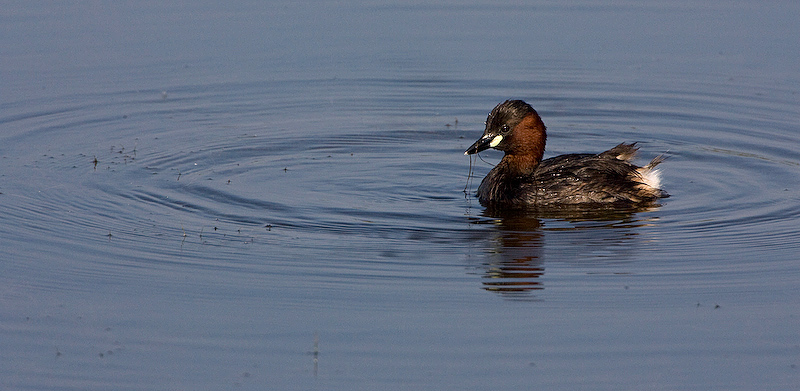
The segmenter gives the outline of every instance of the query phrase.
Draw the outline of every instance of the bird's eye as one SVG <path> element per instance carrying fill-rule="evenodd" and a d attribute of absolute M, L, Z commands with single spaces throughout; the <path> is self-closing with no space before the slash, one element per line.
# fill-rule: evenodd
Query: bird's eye
<path fill-rule="evenodd" d="M 507 125 L 503 125 L 501 129 L 501 130 L 503 133 L 507 133 L 510 129 L 511 128 Z"/>

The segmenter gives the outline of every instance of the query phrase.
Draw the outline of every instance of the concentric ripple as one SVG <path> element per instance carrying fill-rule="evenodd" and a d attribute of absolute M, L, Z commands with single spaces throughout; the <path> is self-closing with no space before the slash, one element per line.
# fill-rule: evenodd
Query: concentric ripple
<path fill-rule="evenodd" d="M 541 290 L 547 265 L 578 262 L 626 262 L 643 257 L 707 259 L 771 250 L 786 257 L 800 247 L 797 134 L 791 114 L 797 112 L 797 94 L 787 90 L 768 95 L 728 80 L 707 87 L 714 93 L 697 92 L 685 86 L 666 91 L 621 84 L 575 82 L 554 86 L 505 81 L 424 83 L 402 90 L 407 94 L 381 99 L 378 90 L 408 84 L 405 80 L 362 80 L 271 82 L 253 85 L 186 86 L 162 96 L 160 91 L 141 91 L 91 97 L 90 104 L 70 105 L 57 100 L 36 103 L 50 108 L 27 111 L 28 104 L 6 106 L 3 158 L 6 163 L 3 210 L 8 238 L 32 238 L 43 248 L 69 248 L 92 256 L 91 270 L 107 270 L 107 278 L 132 278 L 144 268 L 150 274 L 169 265 L 267 272 L 271 264 L 293 262 L 296 270 L 338 280 L 368 270 L 370 274 L 415 277 L 414 265 L 478 266 L 485 290 L 513 293 Z M 512 95 L 536 91 L 529 99 L 539 110 L 551 130 L 547 154 L 598 151 L 622 141 L 640 141 L 642 161 L 664 152 L 670 157 L 663 167 L 665 188 L 673 195 L 658 208 L 608 216 L 526 216 L 521 219 L 483 215 L 477 201 L 463 194 L 468 162 L 460 152 L 479 134 L 482 116 L 493 100 L 481 96 L 482 85 L 498 85 Z M 314 102 L 294 102 L 287 93 L 321 84 L 333 93 Z M 443 87 L 476 97 L 454 103 L 437 99 Z M 66 270 L 93 280 L 80 260 L 53 269 L 53 276 Z M 268 254 L 267 258 L 241 257 L 244 247 Z M 478 161 L 472 186 L 490 167 Z M 477 265 L 458 260 L 492 253 Z M 486 161 L 496 160 L 496 153 L 484 153 Z M 371 98 L 345 100 L 341 96 L 367 96 Z M 18 268 L 39 267 L 20 261 Z"/>

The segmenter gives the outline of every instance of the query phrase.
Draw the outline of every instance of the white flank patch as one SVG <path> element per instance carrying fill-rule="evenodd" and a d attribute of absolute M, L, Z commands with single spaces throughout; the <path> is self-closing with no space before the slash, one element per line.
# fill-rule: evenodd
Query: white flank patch
<path fill-rule="evenodd" d="M 494 137 L 490 143 L 489 146 L 493 148 L 500 144 L 502 142 L 503 138 L 503 136 L 502 135 L 498 135 Z"/>
<path fill-rule="evenodd" d="M 642 178 L 643 183 L 651 188 L 660 189 L 660 177 L 661 171 L 657 168 L 653 168 L 643 167 L 638 170 Z"/>

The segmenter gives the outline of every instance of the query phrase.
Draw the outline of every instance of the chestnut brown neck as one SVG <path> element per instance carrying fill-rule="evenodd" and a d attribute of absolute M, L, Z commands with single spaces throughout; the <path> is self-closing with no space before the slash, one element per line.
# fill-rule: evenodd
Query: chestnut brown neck
<path fill-rule="evenodd" d="M 505 155 L 502 160 L 504 160 L 511 172 L 515 175 L 527 175 L 532 173 L 542 160 L 544 153 L 546 141 L 546 128 L 539 116 L 535 114 L 529 114 L 512 130 L 511 139 L 507 148 L 505 148 Z"/>

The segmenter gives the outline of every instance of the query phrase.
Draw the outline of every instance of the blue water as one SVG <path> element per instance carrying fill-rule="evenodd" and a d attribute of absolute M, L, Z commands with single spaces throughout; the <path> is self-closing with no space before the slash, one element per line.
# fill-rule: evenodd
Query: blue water
<path fill-rule="evenodd" d="M 0 14 L 0 227 L 0 388 L 12 390 L 177 389 L 720 389 L 795 389 L 800 382 L 800 180 L 800 52 L 796 51 L 800 6 L 790 2 L 741 2 L 717 4 L 692 3 L 444 4 L 374 2 L 125 4 L 9 2 Z M 486 214 L 472 193 L 500 154 L 489 150 L 472 163 L 462 152 L 481 134 L 488 110 L 508 98 L 523 98 L 536 108 L 549 128 L 546 157 L 575 152 L 598 152 L 622 142 L 639 141 L 642 163 L 664 152 L 663 187 L 673 196 L 644 211 L 560 216 Z"/>

